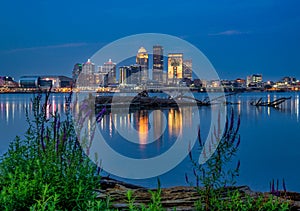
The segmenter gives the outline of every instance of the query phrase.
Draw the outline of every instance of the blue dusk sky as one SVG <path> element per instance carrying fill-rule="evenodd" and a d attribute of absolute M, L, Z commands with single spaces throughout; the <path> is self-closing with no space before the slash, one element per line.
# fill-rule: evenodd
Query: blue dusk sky
<path fill-rule="evenodd" d="M 221 78 L 232 79 L 246 76 L 253 73 L 262 73 L 265 80 L 277 80 L 286 75 L 300 78 L 300 0 L 218 0 L 206 1 L 195 0 L 181 1 L 175 0 L 129 1 L 117 0 L 105 1 L 97 0 L 77 1 L 40 0 L 36 1 L 30 0 L 24 1 L 9 0 L 1 2 L 0 23 L 0 75 L 11 75 L 17 80 L 22 75 L 45 74 L 55 74 L 71 76 L 71 72 L 75 63 L 84 62 L 103 46 L 122 37 L 140 33 L 162 33 L 177 36 L 193 44 L 205 54 L 214 66 Z"/>

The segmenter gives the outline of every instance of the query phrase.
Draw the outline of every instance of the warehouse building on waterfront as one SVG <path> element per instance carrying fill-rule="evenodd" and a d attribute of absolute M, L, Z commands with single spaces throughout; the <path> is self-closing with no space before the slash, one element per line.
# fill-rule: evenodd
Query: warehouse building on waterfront
<path fill-rule="evenodd" d="M 51 76 L 22 76 L 19 81 L 19 84 L 21 88 L 43 88 L 47 89 L 51 87 L 52 85 L 52 88 L 71 88 L 73 84 L 73 79 L 65 76 L 57 76 L 53 75 Z"/>

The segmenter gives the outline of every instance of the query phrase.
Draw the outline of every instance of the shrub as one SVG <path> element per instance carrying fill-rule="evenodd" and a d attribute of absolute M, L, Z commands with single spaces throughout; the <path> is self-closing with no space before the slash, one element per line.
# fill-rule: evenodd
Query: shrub
<path fill-rule="evenodd" d="M 232 169 L 227 165 L 232 163 L 238 149 L 240 142 L 240 136 L 238 132 L 240 125 L 240 117 L 235 120 L 233 109 L 232 108 L 226 120 L 223 134 L 220 130 L 220 114 L 217 128 L 215 128 L 207 149 L 205 144 L 202 142 L 199 129 L 198 133 L 199 151 L 208 150 L 208 153 L 215 149 L 211 156 L 203 165 L 194 160 L 191 151 L 189 155 L 191 160 L 196 180 L 196 187 L 200 196 L 199 200 L 194 203 L 197 210 L 288 210 L 290 205 L 286 202 L 279 202 L 278 198 L 271 197 L 265 198 L 262 196 L 256 199 L 241 193 L 234 188 L 230 189 L 225 189 L 228 185 L 233 186 L 236 182 L 236 178 L 239 174 L 240 161 L 237 162 L 236 168 Z M 187 176 L 186 177 L 187 182 L 192 185 Z"/>
<path fill-rule="evenodd" d="M 63 121 L 61 117 L 56 111 L 47 118 L 46 110 L 50 108 L 49 100 L 50 92 L 45 94 L 43 104 L 42 102 L 43 98 L 40 94 L 34 97 L 32 104 L 33 117 L 30 117 L 29 113 L 26 114 L 29 126 L 24 139 L 17 137 L 14 141 L 10 143 L 8 151 L 0 158 L 0 209 L 3 210 L 55 210 L 85 210 L 88 206 L 87 202 L 95 199 L 96 195 L 95 189 L 99 188 L 99 169 L 85 154 L 81 148 L 74 130 L 70 114 L 70 110 L 71 94 L 66 100 L 66 116 Z"/>

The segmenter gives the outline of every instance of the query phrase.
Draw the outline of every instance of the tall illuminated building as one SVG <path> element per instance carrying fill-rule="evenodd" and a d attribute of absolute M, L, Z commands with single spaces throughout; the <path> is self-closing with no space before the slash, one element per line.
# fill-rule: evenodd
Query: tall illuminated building
<path fill-rule="evenodd" d="M 130 67 L 128 66 L 123 66 L 119 67 L 119 74 L 120 72 L 119 81 L 120 85 L 124 85 L 123 86 L 128 84 L 129 81 L 128 80 L 130 76 Z"/>
<path fill-rule="evenodd" d="M 94 87 L 96 86 L 95 81 L 95 76 L 94 78 L 95 70 L 95 65 L 89 58 L 88 61 L 82 65 L 82 70 L 77 79 L 77 84 L 76 82 L 77 87 L 85 88 L 88 87 Z"/>
<path fill-rule="evenodd" d="M 183 78 L 186 78 L 192 80 L 192 60 L 190 59 L 188 60 L 184 60 L 183 63 Z"/>
<path fill-rule="evenodd" d="M 179 80 L 183 78 L 183 54 L 181 53 L 169 53 L 168 56 L 168 84 L 176 84 L 180 81 Z"/>
<path fill-rule="evenodd" d="M 82 71 L 83 73 L 88 74 L 94 74 L 95 72 L 95 65 L 96 64 L 92 63 L 91 59 L 87 59 L 89 60 L 87 62 L 83 64 Z"/>
<path fill-rule="evenodd" d="M 141 83 L 146 83 L 149 78 L 148 67 L 148 58 L 149 60 L 148 54 L 145 48 L 143 47 L 141 47 L 138 51 L 136 58 L 136 64 L 140 66 L 141 68 Z"/>
<path fill-rule="evenodd" d="M 79 75 L 82 71 L 82 64 L 78 63 L 77 62 L 74 66 L 72 73 L 72 78 L 75 83 L 76 83 L 77 80 Z"/>
<path fill-rule="evenodd" d="M 112 61 L 110 58 L 108 61 L 103 64 L 103 66 L 99 66 L 98 68 L 98 72 L 96 75 L 96 77 L 97 75 L 99 80 L 97 81 L 99 86 L 106 87 L 109 85 L 115 84 L 116 82 L 116 63 L 112 62 Z"/>
<path fill-rule="evenodd" d="M 153 45 L 153 71 L 152 75 L 153 79 L 154 80 L 160 83 L 163 83 L 163 47 L 159 45 L 155 45 L 154 47 Z"/>
<path fill-rule="evenodd" d="M 104 72 L 107 74 L 107 79 L 108 84 L 115 84 L 116 82 L 116 63 L 112 62 L 112 61 L 110 58 L 109 61 L 104 63 L 102 70 Z"/>
<path fill-rule="evenodd" d="M 119 81 L 120 85 L 139 85 L 141 82 L 141 66 L 139 65 L 132 65 L 130 66 L 123 66 L 119 67 L 120 77 L 119 76 Z"/>

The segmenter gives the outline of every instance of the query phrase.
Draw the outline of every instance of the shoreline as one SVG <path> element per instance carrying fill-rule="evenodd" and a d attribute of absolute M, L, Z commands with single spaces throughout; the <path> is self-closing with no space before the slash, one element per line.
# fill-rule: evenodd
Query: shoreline
<path fill-rule="evenodd" d="M 72 91 L 75 93 L 79 92 L 96 93 L 100 94 L 103 93 L 112 93 L 110 94 L 119 93 L 139 93 L 145 91 L 152 93 L 162 93 L 166 91 L 170 92 L 172 91 L 181 92 L 185 92 L 189 91 L 193 93 L 265 93 L 263 92 L 270 93 L 279 93 L 300 92 L 300 90 L 294 90 L 287 88 L 282 88 L 274 90 L 275 89 L 269 89 L 247 88 L 240 89 L 228 88 L 207 88 L 207 89 L 183 87 L 178 88 L 176 87 L 164 87 L 166 88 L 154 89 L 140 89 L 136 90 L 118 89 L 108 89 L 104 91 L 98 90 L 97 89 L 93 90 L 80 90 L 69 88 L 57 88 L 50 91 L 52 93 L 69 93 Z M 0 94 L 27 94 L 44 93 L 49 92 L 49 88 L 25 88 L 27 89 L 19 88 L 0 88 Z"/>
<path fill-rule="evenodd" d="M 135 200 L 134 205 L 139 206 L 142 204 L 147 204 L 151 200 L 151 196 L 150 191 L 157 191 L 159 188 L 148 188 L 131 184 L 107 177 L 102 177 L 100 182 L 101 190 L 98 190 L 99 193 L 97 198 L 104 200 L 108 197 L 112 199 L 112 207 L 118 209 L 122 210 L 128 208 L 128 203 L 126 195 L 128 191 L 131 191 Z M 196 187 L 190 186 L 173 186 L 171 187 L 161 188 L 161 203 L 166 210 L 173 210 L 174 206 L 177 210 L 195 210 L 195 202 L 202 196 L 197 192 Z M 273 196 L 277 197 L 281 202 L 288 202 L 291 204 L 292 210 L 300 210 L 300 193 L 291 191 L 277 191 L 277 196 L 269 192 L 265 192 L 255 191 L 251 190 L 249 186 L 244 185 L 242 186 L 229 186 L 224 189 L 224 193 L 228 193 L 228 191 L 237 191 L 241 194 L 243 199 L 246 199 L 247 196 L 256 199 L 261 196 L 267 198 Z"/>

